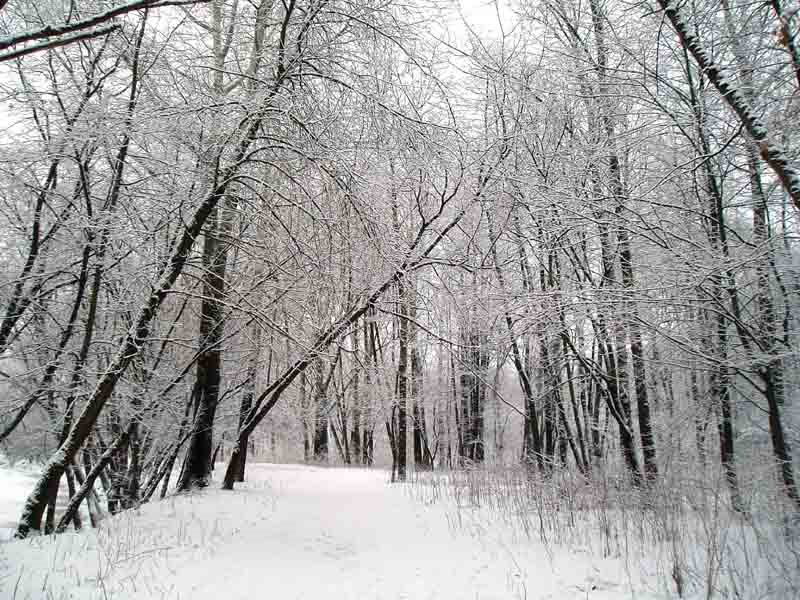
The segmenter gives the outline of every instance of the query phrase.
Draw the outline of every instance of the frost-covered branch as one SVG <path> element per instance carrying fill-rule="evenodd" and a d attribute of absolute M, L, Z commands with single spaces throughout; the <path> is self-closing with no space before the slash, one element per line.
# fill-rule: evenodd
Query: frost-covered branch
<path fill-rule="evenodd" d="M 87 31 L 83 31 L 78 33 L 49 40 L 41 43 L 12 50 L 8 52 L 0 54 L 0 63 L 41 51 L 71 44 L 77 42 L 104 36 L 117 30 L 120 26 L 117 24 L 112 24 Z"/>
<path fill-rule="evenodd" d="M 674 0 L 658 0 L 658 4 L 661 6 L 676 32 L 683 47 L 689 51 L 708 79 L 720 93 L 723 99 L 736 114 L 749 135 L 758 145 L 761 157 L 772 169 L 779 179 L 784 189 L 790 196 L 796 208 L 800 211 L 800 171 L 791 162 L 782 146 L 774 140 L 774 136 L 758 116 L 742 92 L 725 75 L 681 16 L 679 10 L 679 3 Z"/>
<path fill-rule="evenodd" d="M 119 24 L 105 25 L 115 18 L 134 11 L 149 8 L 158 8 L 170 6 L 204 3 L 209 0 L 135 0 L 78 21 L 56 25 L 47 25 L 38 29 L 28 31 L 0 38 L 0 50 L 15 49 L 8 52 L 0 53 L 0 62 L 7 61 L 31 53 L 105 35 L 119 28 Z M 18 49 L 17 46 L 41 40 L 46 40 L 33 46 Z M 1 11 L 4 4 L 0 4 Z"/>

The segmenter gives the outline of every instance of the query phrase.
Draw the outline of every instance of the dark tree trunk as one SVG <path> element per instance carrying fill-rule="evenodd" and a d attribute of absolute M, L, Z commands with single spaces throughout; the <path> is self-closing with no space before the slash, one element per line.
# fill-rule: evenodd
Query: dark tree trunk
<path fill-rule="evenodd" d="M 344 464 L 350 464 L 350 459 L 346 443 L 347 437 L 346 431 L 343 431 L 341 437 L 338 432 L 335 424 L 331 424 L 331 428 L 330 430 L 340 458 Z"/>
<path fill-rule="evenodd" d="M 591 466 L 587 452 L 586 443 L 584 435 L 584 427 L 581 421 L 581 416 L 586 414 L 581 406 L 577 396 L 575 386 L 576 384 L 574 366 L 568 356 L 567 345 L 563 344 L 561 349 L 562 355 L 566 358 L 565 363 L 567 381 L 568 389 L 573 416 L 575 423 L 576 433 L 579 453 L 575 458 L 580 471 L 585 475 L 589 474 Z M 582 385 L 580 395 L 584 396 L 584 389 Z M 568 334 L 562 329 L 562 337 Z M 564 322 L 562 317 L 562 327 Z"/>
<path fill-rule="evenodd" d="M 301 410 L 301 417 L 303 433 L 303 454 L 305 463 L 311 462 L 313 458 L 312 447 L 312 429 L 310 423 L 312 419 L 311 414 L 312 408 L 309 404 L 308 399 L 308 392 L 307 388 L 308 384 L 307 375 L 305 372 L 300 375 L 299 389 Z M 243 425 L 240 424 L 240 431 Z"/>
<path fill-rule="evenodd" d="M 216 413 L 219 385 L 209 382 L 208 378 L 201 375 L 201 385 L 200 396 L 197 402 L 193 429 L 178 487 L 179 491 L 186 491 L 196 488 L 202 488 L 208 486 L 211 481 L 212 466 L 211 461 L 214 445 L 213 435 L 214 429 L 214 418 Z M 212 375 L 211 379 L 218 380 L 217 375 Z M 214 391 L 209 393 L 210 386 L 214 386 Z"/>
<path fill-rule="evenodd" d="M 512 355 L 513 362 L 523 394 L 524 403 L 523 441 L 522 458 L 523 462 L 529 469 L 536 465 L 542 470 L 542 445 L 538 418 L 530 372 L 526 367 L 518 341 L 513 329 L 513 321 L 509 310 L 504 310 L 504 317 Z M 494 221 L 491 211 L 487 211 L 487 222 L 490 237 L 493 241 L 491 247 L 494 269 L 502 292 L 506 291 L 506 279 L 498 259 L 497 246 L 497 240 L 499 236 L 494 230 Z M 517 246 L 517 259 L 522 277 L 523 290 L 528 294 L 532 287 L 527 252 L 523 243 L 519 242 Z M 514 219 L 520 233 L 519 218 L 515 212 Z"/>
<path fill-rule="evenodd" d="M 636 319 L 639 317 L 635 315 L 633 320 L 629 321 L 629 329 L 631 337 L 631 352 L 633 367 L 634 384 L 636 397 L 638 422 L 643 455 L 644 474 L 647 481 L 653 484 L 658 478 L 658 470 L 655 440 L 652 423 L 646 378 L 644 352 L 640 328 Z"/>
<path fill-rule="evenodd" d="M 260 328 L 254 321 L 253 330 L 254 341 L 256 341 L 255 346 L 252 350 L 253 354 L 246 374 L 247 380 L 243 393 L 239 411 L 238 429 L 241 430 L 252 407 L 255 391 L 259 351 Z M 249 436 L 244 437 L 244 445 L 240 452 L 238 467 L 235 478 L 237 482 L 245 482 L 245 476 Z M 304 386 L 301 390 L 301 411 L 304 410 L 305 391 Z M 307 441 L 305 441 L 305 448 L 307 448 Z"/>
<path fill-rule="evenodd" d="M 456 412 L 456 421 L 459 431 L 459 438 L 461 442 L 459 445 L 459 454 L 460 462 L 463 466 L 470 461 L 474 450 L 472 419 L 470 414 L 472 392 L 475 387 L 474 379 L 474 375 L 466 370 L 471 366 L 466 354 L 465 355 L 464 370 L 460 375 L 459 379 L 460 393 L 460 413 Z M 455 405 L 458 412 L 459 405 L 456 401 Z"/>
<path fill-rule="evenodd" d="M 461 458 L 472 463 L 482 463 L 485 457 L 484 444 L 484 410 L 486 394 L 485 376 L 488 365 L 488 358 L 484 346 L 484 336 L 474 331 L 466 331 L 464 335 L 465 346 L 462 360 L 464 367 L 460 377 L 461 395 L 461 413 L 456 423 L 460 423 Z"/>
<path fill-rule="evenodd" d="M 327 412 L 327 407 L 318 405 L 318 414 L 315 423 L 315 428 L 313 442 L 313 459 L 318 462 L 327 462 L 329 449 L 328 444 L 329 422 Z M 324 397 L 319 399 L 324 401 Z"/>
<path fill-rule="evenodd" d="M 656 482 L 658 475 L 655 442 L 652 426 L 645 367 L 645 361 L 641 330 L 638 321 L 638 311 L 632 296 L 635 283 L 634 278 L 632 252 L 628 233 L 623 224 L 617 231 L 620 249 L 620 261 L 623 287 L 628 291 L 627 309 L 629 313 L 626 323 L 630 339 L 630 348 L 639 430 L 642 447 L 645 480 L 650 483 Z M 619 159 L 614 155 L 611 162 L 615 188 L 618 190 L 620 205 L 627 194 L 623 195 L 621 175 L 619 171 Z"/>
<path fill-rule="evenodd" d="M 391 481 L 393 483 L 397 481 L 398 465 L 398 455 L 397 440 L 395 432 L 396 432 L 396 407 L 393 407 L 390 420 L 387 420 L 385 424 L 392 458 Z"/>
<path fill-rule="evenodd" d="M 120 434 L 106 451 L 99 458 L 93 467 L 87 474 L 85 479 L 76 493 L 72 496 L 68 505 L 58 524 L 56 531 L 61 532 L 65 530 L 73 516 L 76 513 L 83 498 L 93 490 L 94 483 L 99 476 L 112 460 L 113 455 L 122 450 L 124 451 L 129 439 L 129 429 Z"/>
<path fill-rule="evenodd" d="M 205 235 L 203 259 L 205 269 L 203 279 L 203 298 L 201 304 L 200 329 L 200 353 L 197 361 L 196 376 L 196 390 L 193 428 L 178 489 L 184 491 L 208 486 L 211 480 L 214 424 L 219 399 L 222 373 L 222 350 L 221 346 L 224 325 L 222 304 L 225 294 L 225 282 L 227 251 L 220 241 L 219 209 L 215 208 L 209 218 L 209 229 Z"/>
<path fill-rule="evenodd" d="M 769 416 L 769 427 L 774 457 L 777 463 L 779 478 L 786 494 L 800 511 L 800 495 L 794 478 L 793 461 L 788 441 L 785 436 L 781 413 L 784 402 L 784 379 L 782 354 L 785 350 L 780 347 L 779 329 L 780 325 L 774 304 L 770 282 L 770 264 L 774 253 L 769 228 L 767 201 L 762 182 L 760 169 L 753 144 L 748 142 L 747 147 L 751 189 L 754 201 L 753 218 L 754 240 L 759 247 L 765 248 L 765 255 L 759 258 L 756 267 L 757 289 L 756 301 L 758 312 L 755 329 L 760 335 L 759 344 L 760 350 L 769 356 L 769 363 L 760 369 L 759 373 L 764 384 Z"/>
<path fill-rule="evenodd" d="M 125 478 L 125 487 L 122 504 L 124 509 L 129 509 L 139 505 L 141 493 L 141 449 L 140 424 L 135 416 L 128 430 L 129 440 L 128 446 L 129 458 L 128 469 Z"/>
<path fill-rule="evenodd" d="M 399 351 L 397 373 L 397 427 L 396 432 L 397 476 L 399 481 L 405 481 L 407 477 L 407 404 L 409 392 L 409 358 L 410 328 L 408 320 L 409 309 L 405 283 L 401 281 L 397 285 L 398 295 L 398 301 L 400 305 L 399 332 Z"/>
<path fill-rule="evenodd" d="M 734 419 L 730 396 L 731 376 L 728 364 L 728 322 L 726 316 L 727 309 L 723 300 L 726 283 L 733 280 L 732 274 L 727 271 L 712 273 L 710 300 L 722 304 L 709 319 L 710 334 L 712 354 L 718 363 L 709 375 L 709 390 L 712 408 L 717 414 L 720 449 L 720 460 L 730 492 L 734 510 L 743 511 L 744 507 L 739 488 L 737 471 L 735 463 L 734 430 Z M 707 228 L 709 240 L 717 255 L 727 260 L 729 255 L 723 197 L 711 161 L 703 161 L 706 179 L 708 199 Z M 684 51 L 690 96 L 695 122 L 695 127 L 702 154 L 711 153 L 704 107 L 702 103 L 702 93 L 698 93 L 692 74 L 688 54 Z M 733 285 L 728 285 L 728 296 L 734 309 L 738 304 L 736 298 L 738 293 Z M 704 438 L 705 428 L 704 423 L 698 423 L 696 427 L 697 435 Z M 701 461 L 705 460 L 704 447 L 700 447 Z M 702 446 L 702 440 L 698 439 L 698 444 Z"/>
<path fill-rule="evenodd" d="M 369 429 L 364 431 L 364 440 L 362 448 L 363 452 L 363 464 L 367 466 L 373 466 L 374 462 L 374 430 L 371 426 Z"/>
<path fill-rule="evenodd" d="M 477 382 L 477 388 L 475 391 L 473 399 L 473 440 L 476 442 L 474 454 L 474 460 L 481 464 L 485 459 L 485 411 L 487 392 L 486 379 L 488 375 L 488 363 L 489 359 L 487 347 L 488 341 L 485 334 L 479 334 L 477 337 L 476 360 L 480 376 Z"/>
<path fill-rule="evenodd" d="M 350 449 L 354 464 L 365 464 L 363 459 L 362 444 L 361 412 L 359 407 L 360 399 L 359 397 L 354 397 L 353 426 L 350 435 Z"/>
<path fill-rule="evenodd" d="M 87 489 L 85 495 L 90 522 L 92 528 L 97 528 L 101 514 L 99 502 L 94 487 L 94 479 Z M 79 507 L 82 498 L 78 497 L 81 492 L 86 480 L 86 476 L 81 467 L 77 465 L 72 465 L 72 469 L 74 473 L 78 486 L 76 493 L 69 502 L 77 502 Z"/>
<path fill-rule="evenodd" d="M 628 194 L 623 183 L 620 159 L 616 151 L 616 137 L 613 107 L 609 105 L 611 93 L 607 79 L 607 66 L 608 62 L 605 35 L 606 14 L 599 0 L 591 0 L 590 5 L 596 42 L 597 58 L 596 68 L 598 79 L 600 102 L 600 115 L 608 148 L 608 169 L 618 222 L 616 231 L 620 261 L 621 283 L 626 292 L 624 323 L 630 337 L 630 350 L 637 407 L 639 430 L 642 445 L 645 481 L 654 482 L 658 476 L 655 443 L 652 429 L 641 331 L 637 318 L 638 311 L 633 296 L 635 281 L 633 262 L 633 252 L 623 213 L 627 209 Z M 617 372 L 622 375 L 627 366 L 620 365 Z M 621 346 L 626 343 L 621 335 L 617 342 Z M 627 397 L 627 390 L 623 391 Z"/>
<path fill-rule="evenodd" d="M 600 423 L 600 413 L 602 401 L 602 390 L 598 382 L 592 382 L 592 393 L 591 397 L 592 406 L 591 417 L 591 428 L 590 435 L 592 460 L 598 465 L 602 458 L 602 433 Z"/>
<path fill-rule="evenodd" d="M 413 399 L 412 412 L 413 452 L 416 469 L 429 470 L 433 467 L 428 444 L 424 404 L 422 397 L 422 390 L 423 374 L 421 368 L 418 351 L 415 346 L 412 352 L 411 360 L 412 380 L 411 378 L 412 389 L 411 394 Z"/>
<path fill-rule="evenodd" d="M 539 355 L 541 363 L 539 370 L 540 381 L 538 386 L 541 390 L 541 395 L 544 404 L 542 416 L 543 460 L 546 474 L 553 471 L 556 445 L 556 421 L 557 417 L 554 384 L 551 374 L 551 359 L 549 345 L 546 332 L 542 332 L 539 339 Z"/>
<path fill-rule="evenodd" d="M 124 447 L 119 447 L 112 455 L 109 463 L 110 481 L 110 491 L 107 495 L 107 509 L 110 515 L 117 514 L 122 509 L 125 490 L 125 473 L 127 470 L 127 460 L 128 456 L 127 452 L 128 444 L 126 443 Z M 122 433 L 120 418 L 117 413 L 110 414 L 110 428 L 112 435 L 119 437 Z"/>
<path fill-rule="evenodd" d="M 783 403 L 783 383 L 781 370 L 770 365 L 762 370 L 761 374 L 766 386 L 766 394 L 769 410 L 769 416 L 770 436 L 774 455 L 778 466 L 779 476 L 786 494 L 798 510 L 800 510 L 800 498 L 795 480 L 790 449 L 788 442 L 785 437 L 780 411 Z"/>
<path fill-rule="evenodd" d="M 707 462 L 706 441 L 709 416 L 705 406 L 700 388 L 700 376 L 697 368 L 691 367 L 689 372 L 690 378 L 690 392 L 694 415 L 695 445 L 696 446 L 701 473 L 705 473 Z"/>
<path fill-rule="evenodd" d="M 166 495 L 168 490 L 172 472 L 174 468 L 182 445 L 189 426 L 189 414 L 194 403 L 193 397 L 194 391 L 186 403 L 178 434 L 177 439 L 170 451 L 169 455 L 164 466 L 163 479 L 159 497 L 163 499 Z M 158 484 L 156 481 L 153 486 L 153 492 Z"/>
<path fill-rule="evenodd" d="M 463 463 L 463 459 L 465 456 L 464 433 L 464 426 L 459 409 L 460 397 L 456 374 L 455 362 L 452 347 L 450 351 L 449 372 L 450 373 L 448 395 L 449 401 L 452 405 L 453 415 L 453 421 L 456 435 L 455 446 L 455 455 L 458 459 L 459 463 Z M 451 452 L 451 459 L 449 464 L 452 466 L 454 462 L 454 458 Z"/>
<path fill-rule="evenodd" d="M 248 450 L 249 436 L 244 436 L 244 443 L 240 453 L 238 468 L 236 474 L 236 482 L 244 482 L 246 473 L 246 465 Z M 246 399 L 243 398 L 240 416 L 240 428 L 244 422 L 242 416 L 247 414 L 246 410 L 249 412 L 251 404 L 246 403 Z M 252 396 L 250 396 L 250 401 L 252 401 Z"/>
<path fill-rule="evenodd" d="M 360 369 L 357 365 L 353 378 L 353 399 L 352 426 L 349 444 L 353 462 L 357 464 L 363 463 L 362 450 L 362 402 L 360 384 Z M 355 357 L 359 357 L 359 336 L 360 328 L 357 324 L 354 329 L 352 337 L 353 341 L 353 352 Z"/>
<path fill-rule="evenodd" d="M 58 493 L 60 485 L 60 477 L 54 480 L 47 491 L 48 496 L 47 501 L 47 510 L 45 520 L 45 534 L 50 534 L 54 533 L 55 521 L 55 513 Z"/>
<path fill-rule="evenodd" d="M 322 371 L 322 362 L 318 360 L 319 368 L 316 384 L 315 397 L 316 417 L 313 444 L 313 456 L 315 461 L 322 462 L 327 462 L 329 450 L 329 414 L 330 408 L 328 397 L 328 391 L 338 362 L 340 357 L 340 352 L 337 352 L 336 358 L 330 363 L 327 375 Z"/>
<path fill-rule="evenodd" d="M 365 317 L 363 324 L 364 352 L 365 356 L 364 365 L 364 379 L 366 391 L 363 409 L 363 427 L 361 445 L 361 463 L 366 466 L 372 466 L 374 421 L 371 396 L 372 392 L 373 365 L 377 363 L 373 330 L 374 324 L 369 322 Z"/>

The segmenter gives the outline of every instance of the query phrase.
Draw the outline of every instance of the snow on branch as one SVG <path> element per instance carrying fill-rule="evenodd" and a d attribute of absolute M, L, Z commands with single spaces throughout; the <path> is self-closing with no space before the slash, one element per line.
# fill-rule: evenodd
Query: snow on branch
<path fill-rule="evenodd" d="M 47 25 L 41 28 L 7 36 L 0 38 L 0 50 L 14 49 L 8 52 L 0 53 L 0 62 L 7 61 L 30 53 L 108 34 L 118 28 L 119 24 L 104 25 L 115 18 L 137 10 L 170 6 L 204 3 L 210 0 L 134 0 L 78 21 L 56 25 Z M 41 40 L 46 40 L 33 46 L 17 49 L 19 45 Z M 0 0 L 0 11 L 5 4 Z"/>
<path fill-rule="evenodd" d="M 683 47 L 691 53 L 697 63 L 728 105 L 736 114 L 750 137 L 757 143 L 761 157 L 772 169 L 791 198 L 796 208 L 800 211 L 800 172 L 791 162 L 782 146 L 773 140 L 767 127 L 755 113 L 754 109 L 732 81 L 728 79 L 703 46 L 700 40 L 692 32 L 679 13 L 678 2 L 674 0 L 658 0 L 658 4 L 661 6 L 676 32 Z"/>

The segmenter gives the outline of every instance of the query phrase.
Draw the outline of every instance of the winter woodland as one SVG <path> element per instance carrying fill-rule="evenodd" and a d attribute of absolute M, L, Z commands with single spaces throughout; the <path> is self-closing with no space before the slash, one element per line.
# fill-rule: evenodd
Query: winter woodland
<path fill-rule="evenodd" d="M 800 375 L 800 4 L 795 0 L 514 0 L 510 2 L 431 0 L 0 0 L 0 449 L 7 472 L 27 464 L 26 481 L 3 555 L 34 563 L 41 533 L 74 540 L 174 503 L 214 498 L 203 519 L 241 499 L 235 492 L 286 474 L 261 463 L 327 466 L 286 478 L 288 491 L 316 473 L 324 486 L 355 484 L 351 497 L 371 511 L 364 482 L 394 482 L 374 497 L 447 504 L 522 537 L 560 553 L 585 534 L 602 556 L 653 558 L 651 598 L 800 598 Z M 418 591 L 407 597 L 545 598 L 530 582 L 496 595 Z M 25 598 L 14 573 L 1 584 L 11 597 Z"/>

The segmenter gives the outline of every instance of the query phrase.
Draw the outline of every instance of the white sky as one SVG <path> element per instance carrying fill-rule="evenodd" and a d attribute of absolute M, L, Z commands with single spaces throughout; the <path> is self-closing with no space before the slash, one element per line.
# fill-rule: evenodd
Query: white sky
<path fill-rule="evenodd" d="M 441 12 L 446 14 L 440 24 L 441 28 L 440 33 L 434 33 L 438 36 L 452 43 L 467 39 L 469 30 L 484 39 L 498 36 L 500 32 L 498 14 L 502 20 L 506 29 L 512 20 L 513 14 L 510 8 L 508 0 L 453 0 L 439 5 Z M 435 32 L 437 23 L 433 22 L 432 27 Z"/>

